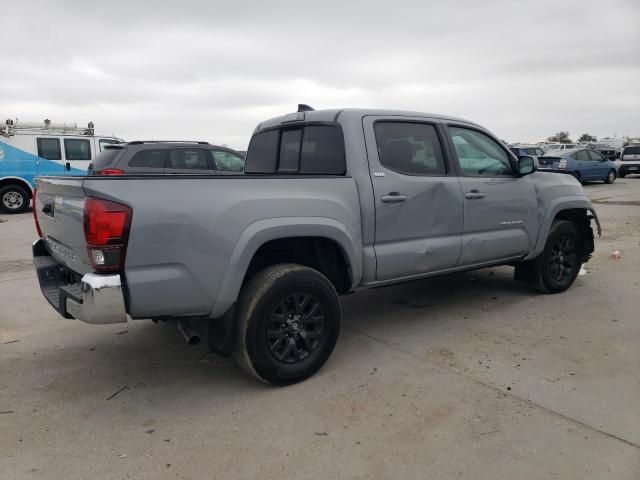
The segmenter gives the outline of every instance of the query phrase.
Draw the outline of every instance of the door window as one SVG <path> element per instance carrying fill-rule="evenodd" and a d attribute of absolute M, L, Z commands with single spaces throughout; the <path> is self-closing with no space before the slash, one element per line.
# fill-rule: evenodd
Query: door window
<path fill-rule="evenodd" d="M 215 166 L 217 170 L 226 171 L 243 172 L 245 159 L 240 155 L 224 150 L 210 150 Z"/>
<path fill-rule="evenodd" d="M 171 151 L 169 162 L 167 168 L 175 169 L 194 170 L 203 170 L 210 169 L 210 167 L 204 150 L 200 149 L 176 149 Z"/>
<path fill-rule="evenodd" d="M 494 177 L 495 176 L 508 176 L 512 175 L 511 163 L 507 154 L 499 145 L 498 143 L 483 133 L 473 130 L 461 127 L 455 127 L 451 126 L 449 129 L 460 167 L 466 176 Z"/>
<path fill-rule="evenodd" d="M 381 165 L 396 172 L 407 175 L 428 176 L 442 176 L 447 174 L 441 145 L 434 125 L 414 122 L 382 121 L 374 123 L 374 129 L 379 158 Z"/>
<path fill-rule="evenodd" d="M 168 150 L 164 149 L 150 150 L 143 150 L 135 154 L 133 158 L 129 162 L 129 167 L 163 169 L 165 166 L 165 162 L 167 158 Z"/>
<path fill-rule="evenodd" d="M 90 141 L 83 139 L 64 139 L 65 154 L 66 160 L 91 160 L 91 154 Z"/>
<path fill-rule="evenodd" d="M 604 158 L 601 154 L 595 151 L 588 151 L 588 153 L 592 161 L 599 162 L 603 160 Z"/>
<path fill-rule="evenodd" d="M 582 161 L 589 161 L 591 160 L 587 151 L 585 150 L 581 150 L 571 155 L 575 160 Z"/>
<path fill-rule="evenodd" d="M 50 160 L 61 160 L 61 149 L 60 142 L 58 138 L 37 138 L 37 144 L 38 156 Z"/>

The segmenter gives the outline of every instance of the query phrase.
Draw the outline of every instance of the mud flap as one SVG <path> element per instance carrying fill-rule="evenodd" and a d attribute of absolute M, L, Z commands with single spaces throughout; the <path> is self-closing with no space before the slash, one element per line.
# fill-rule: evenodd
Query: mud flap
<path fill-rule="evenodd" d="M 222 318 L 210 320 L 208 339 L 208 345 L 211 351 L 221 356 L 226 357 L 230 356 L 232 351 L 235 334 L 237 311 L 237 305 L 235 302 Z"/>

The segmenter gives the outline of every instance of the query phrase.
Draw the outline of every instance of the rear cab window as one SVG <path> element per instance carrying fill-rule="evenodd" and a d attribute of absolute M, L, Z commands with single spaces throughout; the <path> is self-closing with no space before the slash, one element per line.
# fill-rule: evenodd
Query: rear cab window
<path fill-rule="evenodd" d="M 250 174 L 325 175 L 344 175 L 346 171 L 346 165 L 343 134 L 338 124 L 305 124 L 292 127 L 281 127 L 260 132 L 253 136 L 250 143 L 245 163 L 245 173 Z"/>

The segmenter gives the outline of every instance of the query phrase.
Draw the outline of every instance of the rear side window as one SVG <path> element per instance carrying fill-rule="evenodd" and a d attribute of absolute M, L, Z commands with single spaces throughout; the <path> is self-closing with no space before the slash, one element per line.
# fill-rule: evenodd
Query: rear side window
<path fill-rule="evenodd" d="M 110 147 L 105 149 L 97 155 L 93 162 L 93 168 L 97 170 L 108 167 L 113 165 L 114 161 L 118 155 L 123 149 L 119 147 Z"/>
<path fill-rule="evenodd" d="M 346 165 L 343 139 L 341 130 L 335 125 L 307 125 L 301 127 L 271 130 L 254 135 L 250 143 L 245 165 L 245 173 L 274 173 L 332 175 L 343 175 L 346 171 Z"/>
<path fill-rule="evenodd" d="M 64 139 L 65 154 L 66 160 L 91 160 L 91 154 L 90 141 L 83 139 Z"/>
<path fill-rule="evenodd" d="M 37 143 L 38 155 L 39 157 L 51 160 L 61 160 L 61 149 L 60 142 L 58 138 L 37 138 Z"/>
<path fill-rule="evenodd" d="M 129 162 L 129 167 L 146 168 L 164 168 L 168 155 L 168 150 L 164 149 L 150 150 L 143 150 L 135 154 L 133 158 Z"/>
<path fill-rule="evenodd" d="M 604 158 L 601 154 L 595 151 L 588 151 L 589 157 L 590 155 L 591 160 L 596 161 L 602 161 Z"/>
<path fill-rule="evenodd" d="M 375 122 L 374 128 L 380 163 L 385 167 L 396 172 L 408 175 L 446 175 L 446 170 L 442 149 L 434 125 L 409 122 Z"/>
<path fill-rule="evenodd" d="M 585 150 L 581 150 L 571 155 L 572 158 L 579 161 L 590 161 L 589 155 L 587 151 Z"/>
<path fill-rule="evenodd" d="M 105 148 L 108 145 L 120 143 L 118 140 L 112 139 L 100 139 L 99 142 L 99 151 L 102 152 Z"/>
<path fill-rule="evenodd" d="M 205 151 L 201 149 L 176 149 L 171 151 L 167 168 L 191 170 L 196 169 L 201 170 L 210 169 Z"/>

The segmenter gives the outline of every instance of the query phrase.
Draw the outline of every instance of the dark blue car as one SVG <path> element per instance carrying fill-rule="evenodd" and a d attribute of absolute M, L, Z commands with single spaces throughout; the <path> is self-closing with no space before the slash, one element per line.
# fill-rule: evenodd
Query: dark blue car
<path fill-rule="evenodd" d="M 581 182 L 596 181 L 603 181 L 609 184 L 613 183 L 617 177 L 617 171 L 616 164 L 595 150 L 584 148 L 575 148 L 577 149 L 566 150 L 560 153 L 548 153 L 539 158 L 540 171 L 548 170 L 571 174 Z"/>

